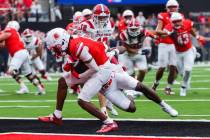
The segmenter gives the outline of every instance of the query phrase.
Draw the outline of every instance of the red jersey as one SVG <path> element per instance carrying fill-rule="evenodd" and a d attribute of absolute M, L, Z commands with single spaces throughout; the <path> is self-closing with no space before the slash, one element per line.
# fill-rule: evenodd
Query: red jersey
<path fill-rule="evenodd" d="M 165 27 L 165 26 L 171 22 L 170 20 L 171 14 L 167 12 L 162 12 L 164 13 L 159 13 L 158 16 L 158 20 L 161 20 L 163 25 L 162 27 L 162 31 Z M 161 43 L 172 44 L 173 44 L 173 40 L 169 37 L 164 37 L 166 38 L 160 38 L 159 42 Z"/>
<path fill-rule="evenodd" d="M 79 37 L 78 38 L 72 39 L 70 40 L 69 47 L 69 53 L 74 59 L 78 60 L 80 58 L 78 58 L 83 50 L 84 47 L 88 47 L 88 50 L 91 55 L 95 61 L 98 66 L 105 64 L 109 58 L 108 57 L 106 54 L 105 49 L 106 49 L 105 45 L 101 42 L 97 42 L 87 38 Z"/>
<path fill-rule="evenodd" d="M 15 53 L 19 51 L 20 50 L 24 49 L 24 44 L 19 34 L 15 29 L 11 28 L 7 28 L 3 31 L 6 32 L 12 33 L 11 34 L 11 36 L 5 40 L 5 44 L 8 49 L 10 55 L 13 57 Z"/>
<path fill-rule="evenodd" d="M 74 23 L 72 22 L 73 23 L 69 23 L 66 27 L 66 29 L 69 34 L 73 34 L 74 28 Z"/>
<path fill-rule="evenodd" d="M 193 22 L 190 20 L 183 20 L 183 26 L 179 29 L 174 29 L 171 24 L 166 25 L 164 30 L 166 30 L 168 32 L 173 32 L 173 31 L 177 33 L 178 34 L 174 37 L 171 37 L 174 42 L 176 49 L 179 52 L 184 52 L 191 48 L 192 47 L 191 36 L 191 30 L 193 26 Z"/>
<path fill-rule="evenodd" d="M 124 20 L 120 20 L 122 21 L 119 21 L 118 26 L 119 33 L 120 33 L 127 29 L 127 26 Z"/>

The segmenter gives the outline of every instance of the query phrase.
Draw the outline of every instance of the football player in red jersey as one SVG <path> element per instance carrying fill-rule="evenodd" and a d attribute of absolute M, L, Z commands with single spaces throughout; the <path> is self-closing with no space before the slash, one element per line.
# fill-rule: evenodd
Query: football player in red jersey
<path fill-rule="evenodd" d="M 176 48 L 177 60 L 177 66 L 179 73 L 183 76 L 183 80 L 182 85 L 180 89 L 180 96 L 186 96 L 188 86 L 189 86 L 190 81 L 190 77 L 196 54 L 196 52 L 192 44 L 191 37 L 191 35 L 197 38 L 199 42 L 199 40 L 202 38 L 198 35 L 197 35 L 193 27 L 193 23 L 191 20 L 185 19 L 183 18 L 182 14 L 178 13 L 179 12 L 174 12 L 171 16 L 170 20 L 171 20 L 172 23 L 170 23 L 164 27 L 164 29 L 162 33 L 162 35 L 167 35 L 172 39 L 174 43 Z"/>
<path fill-rule="evenodd" d="M 55 56 L 62 56 L 71 55 L 72 59 L 82 61 L 86 65 L 88 69 L 86 71 L 79 74 L 74 70 L 71 71 L 71 75 L 78 79 L 82 79 L 87 78 L 82 89 L 81 93 L 79 94 L 78 101 L 79 105 L 85 110 L 96 117 L 103 121 L 104 123 L 103 127 L 97 133 L 103 133 L 111 131 L 118 129 L 117 124 L 113 120 L 109 118 L 99 110 L 90 102 L 92 97 L 96 95 L 100 90 L 107 89 L 109 90 L 109 88 L 112 83 L 112 76 L 115 65 L 111 64 L 107 55 L 105 51 L 105 47 L 103 43 L 97 42 L 90 39 L 84 38 L 83 37 L 71 38 L 69 34 L 65 30 L 61 28 L 55 28 L 47 33 L 46 42 L 47 40 L 48 49 L 54 52 Z M 142 84 L 135 79 L 127 75 L 128 76 L 122 75 L 124 74 L 116 76 L 119 78 L 121 87 L 127 89 L 131 89 L 143 92 L 147 98 L 152 100 L 161 106 L 165 112 L 169 113 L 172 116 L 177 116 L 178 112 L 172 108 L 157 96 L 155 92 Z M 118 94 L 114 94 L 109 96 L 105 94 L 109 99 L 114 101 L 118 99 Z M 39 119 L 46 122 L 55 122 L 56 118 L 49 119 L 49 116 L 44 118 Z M 131 112 L 135 111 L 134 107 L 127 110 Z M 120 100 L 114 103 L 122 103 Z M 131 103 L 130 101 L 128 105 Z"/>
<path fill-rule="evenodd" d="M 173 92 L 171 90 L 171 86 L 173 83 L 175 79 L 176 75 L 176 52 L 175 47 L 173 41 L 170 37 L 166 37 L 164 38 L 160 38 L 158 48 L 158 63 L 159 67 L 156 73 L 156 78 L 152 87 L 155 91 L 157 88 L 162 77 L 166 67 L 169 66 L 169 73 L 167 81 L 168 83 L 165 89 L 165 93 L 168 94 L 173 94 Z M 179 4 L 178 3 L 176 0 L 169 0 L 166 5 L 167 12 L 163 12 L 159 14 L 158 15 L 158 24 L 156 30 L 157 31 L 162 31 L 166 25 L 170 23 L 170 19 L 171 15 L 173 12 L 177 12 L 179 8 Z"/>
<path fill-rule="evenodd" d="M 18 93 L 22 94 L 28 92 L 28 90 L 24 83 L 22 81 L 18 73 L 20 68 L 22 67 L 23 69 L 23 71 L 27 79 L 37 87 L 38 91 L 36 94 L 38 95 L 43 94 L 45 94 L 44 88 L 41 82 L 40 84 L 36 76 L 33 75 L 32 72 L 29 62 L 29 55 L 27 51 L 24 46 L 24 44 L 18 32 L 18 31 L 20 27 L 19 23 L 16 21 L 10 21 L 0 35 L 0 41 L 5 41 L 5 48 L 6 46 L 8 50 L 11 57 L 11 61 L 9 66 L 8 73 L 20 84 L 21 88 L 21 89 Z"/>
<path fill-rule="evenodd" d="M 125 10 L 122 15 L 123 17 L 123 18 L 120 22 L 119 20 L 118 27 L 119 33 L 120 33 L 127 28 L 127 24 L 131 21 L 132 18 L 134 18 L 134 14 L 133 11 L 129 10 Z"/>
<path fill-rule="evenodd" d="M 93 13 L 92 18 L 81 23 L 82 36 L 90 38 L 96 41 L 101 42 L 108 44 L 109 44 L 109 41 L 112 37 L 114 29 L 114 25 L 110 20 L 110 11 L 108 7 L 106 5 L 102 4 L 96 4 L 93 9 Z M 98 94 L 99 101 L 102 112 L 104 112 L 107 116 L 108 114 L 106 110 L 106 106 L 111 112 L 111 114 L 117 116 L 118 114 L 118 113 L 114 108 L 110 102 L 106 100 L 104 96 L 102 94 Z"/>
<path fill-rule="evenodd" d="M 81 31 L 80 28 L 80 23 L 84 21 L 84 19 L 82 15 L 82 12 L 78 11 L 76 11 L 73 16 L 73 22 L 68 24 L 66 27 L 66 31 L 67 30 L 69 34 L 74 35 L 79 35 Z"/>

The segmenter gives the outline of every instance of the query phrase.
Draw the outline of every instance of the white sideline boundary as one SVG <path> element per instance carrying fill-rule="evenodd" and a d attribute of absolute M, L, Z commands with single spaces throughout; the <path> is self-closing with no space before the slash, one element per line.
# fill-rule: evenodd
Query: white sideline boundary
<path fill-rule="evenodd" d="M 15 106 L 0 106 L 0 108 L 49 108 L 51 106 L 26 106 L 19 105 Z"/>
<path fill-rule="evenodd" d="M 49 133 L 36 133 L 20 132 L 10 132 L 8 133 L 1 133 L 0 136 L 3 135 L 16 134 L 35 135 L 44 135 L 59 136 L 74 136 L 85 137 L 83 138 L 88 137 L 98 137 L 99 139 L 104 137 L 109 138 L 129 138 L 127 139 L 132 138 L 148 138 L 155 139 L 159 138 L 164 139 L 169 139 L 169 138 L 173 140 L 174 139 L 182 139 L 187 140 L 191 139 L 196 140 L 194 139 L 205 140 L 209 140 L 210 138 L 210 137 L 191 137 L 187 136 L 185 137 L 169 136 L 142 136 L 144 135 L 140 136 L 133 136 L 117 135 L 95 135 L 79 134 L 65 134 Z"/>
<path fill-rule="evenodd" d="M 34 102 L 32 103 L 41 102 L 46 102 L 44 103 L 52 102 L 56 102 L 56 100 L 0 100 L 0 103 L 30 103 Z M 181 100 L 175 99 L 172 100 L 168 99 L 169 100 L 165 100 L 163 101 L 170 102 L 210 102 L 210 99 L 198 99 L 186 100 L 188 99 L 184 100 L 186 99 Z M 135 100 L 135 102 L 153 102 L 149 100 L 144 100 L 138 99 L 139 100 Z M 77 102 L 77 100 L 75 99 L 73 100 L 65 100 L 65 102 Z M 97 98 L 96 100 L 90 100 L 93 102 L 98 102 Z"/>
<path fill-rule="evenodd" d="M 168 122 L 206 122 L 210 123 L 210 120 L 204 119 L 196 119 L 198 120 L 194 119 L 142 119 L 144 118 L 134 119 L 120 118 L 116 118 L 113 120 L 120 121 L 141 121 L 139 122 L 143 121 L 156 122 L 154 121 L 159 122 L 165 121 Z M 25 117 L 0 117 L 0 120 L 15 120 L 13 119 L 18 120 L 38 120 L 38 118 L 29 117 L 23 118 Z M 93 120 L 99 120 L 95 118 L 63 118 L 63 120 L 79 120 L 77 121 L 81 120 L 84 121 L 88 120 L 86 121 Z"/>

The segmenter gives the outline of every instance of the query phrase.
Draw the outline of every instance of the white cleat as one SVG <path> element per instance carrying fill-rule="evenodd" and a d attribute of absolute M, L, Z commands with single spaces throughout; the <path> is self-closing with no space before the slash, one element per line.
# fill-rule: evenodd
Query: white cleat
<path fill-rule="evenodd" d="M 29 93 L 29 91 L 27 87 L 23 87 L 25 88 L 19 88 L 21 89 L 16 92 L 18 94 L 24 94 Z"/>
<path fill-rule="evenodd" d="M 37 95 L 45 95 L 46 94 L 45 89 L 43 86 L 38 86 L 38 91 L 34 94 Z"/>
<path fill-rule="evenodd" d="M 178 116 L 178 112 L 169 105 L 168 104 L 164 102 L 164 105 L 162 107 L 163 111 L 165 111 L 167 113 L 172 117 L 177 117 Z"/>
<path fill-rule="evenodd" d="M 107 101 L 107 103 L 106 108 L 110 111 L 112 115 L 117 116 L 119 115 L 117 111 L 113 106 L 113 104 L 109 101 Z"/>
<path fill-rule="evenodd" d="M 135 99 L 143 95 L 143 93 L 136 91 L 130 90 L 126 90 L 125 92 L 127 96 L 131 96 L 134 100 Z"/>
<path fill-rule="evenodd" d="M 111 114 L 115 116 L 118 116 L 119 115 L 116 109 L 113 108 L 111 111 Z"/>
<path fill-rule="evenodd" d="M 181 87 L 180 90 L 180 96 L 186 96 L 187 92 L 186 94 L 187 90 L 188 89 Z"/>

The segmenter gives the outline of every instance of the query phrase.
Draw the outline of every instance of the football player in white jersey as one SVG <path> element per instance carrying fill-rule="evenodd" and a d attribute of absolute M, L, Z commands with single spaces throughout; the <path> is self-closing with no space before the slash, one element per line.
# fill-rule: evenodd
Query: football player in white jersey
<path fill-rule="evenodd" d="M 45 69 L 42 61 L 41 60 L 42 52 L 43 48 L 42 50 L 43 45 L 42 47 L 42 42 L 39 38 L 34 35 L 33 36 L 33 31 L 29 29 L 25 29 L 22 34 L 22 37 L 25 44 L 25 47 L 28 51 L 30 55 L 30 59 L 32 64 L 32 68 L 34 73 L 36 72 L 36 68 L 38 70 L 41 75 L 42 78 L 46 80 L 51 80 L 51 78 L 46 74 L 46 70 Z"/>
<path fill-rule="evenodd" d="M 114 29 L 114 24 L 110 22 L 110 12 L 107 6 L 106 6 L 102 4 L 97 4 L 93 9 L 93 14 L 92 18 L 81 23 L 82 36 L 88 37 L 96 41 L 107 43 L 112 36 Z"/>

